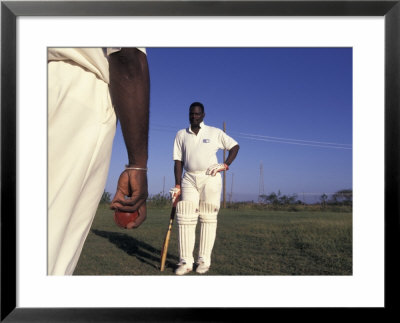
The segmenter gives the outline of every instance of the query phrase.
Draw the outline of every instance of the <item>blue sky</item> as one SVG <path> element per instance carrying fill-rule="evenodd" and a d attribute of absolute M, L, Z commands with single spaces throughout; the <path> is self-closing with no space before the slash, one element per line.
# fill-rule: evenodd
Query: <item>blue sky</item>
<path fill-rule="evenodd" d="M 174 185 L 172 151 L 173 141 L 177 131 L 188 126 L 188 108 L 193 101 L 201 101 L 205 107 L 205 124 L 222 128 L 225 121 L 227 133 L 237 141 L 241 147 L 237 158 L 227 173 L 227 194 L 232 192 L 232 201 L 257 200 L 260 184 L 260 164 L 263 168 L 264 193 L 280 191 L 284 194 L 298 194 L 299 198 L 309 201 L 314 197 L 352 187 L 352 48 L 147 48 L 151 85 L 148 179 L 150 195 L 166 192 Z M 119 175 L 128 159 L 120 130 L 118 126 L 114 143 L 109 175 L 106 186 L 107 191 L 114 194 Z M 222 163 L 222 151 L 217 155 Z"/>

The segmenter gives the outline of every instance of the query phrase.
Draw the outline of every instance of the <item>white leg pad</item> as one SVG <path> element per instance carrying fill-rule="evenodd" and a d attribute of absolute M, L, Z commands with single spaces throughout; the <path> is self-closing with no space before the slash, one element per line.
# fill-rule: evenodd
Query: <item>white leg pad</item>
<path fill-rule="evenodd" d="M 200 202 L 200 214 L 199 216 L 201 225 L 200 230 L 200 240 L 199 255 L 199 259 L 202 258 L 206 265 L 210 267 L 211 261 L 211 255 L 215 240 L 216 236 L 217 222 L 217 215 L 219 210 L 218 206 L 208 203 Z"/>
<path fill-rule="evenodd" d="M 177 220 L 179 232 L 179 243 L 180 263 L 184 262 L 189 265 L 194 264 L 193 251 L 195 243 L 195 233 L 198 217 L 198 211 L 195 206 L 193 202 L 189 201 L 181 201 L 177 203 Z"/>

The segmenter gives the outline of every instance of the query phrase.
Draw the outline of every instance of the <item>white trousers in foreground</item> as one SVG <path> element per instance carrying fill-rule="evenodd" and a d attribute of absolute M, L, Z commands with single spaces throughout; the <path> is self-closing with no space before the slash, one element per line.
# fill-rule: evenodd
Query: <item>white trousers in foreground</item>
<path fill-rule="evenodd" d="M 179 245 L 180 263 L 184 262 L 188 264 L 194 264 L 193 252 L 195 244 L 195 231 L 198 219 L 200 220 L 200 237 L 198 258 L 206 263 L 209 267 L 211 263 L 211 256 L 216 236 L 217 222 L 217 215 L 219 210 L 222 185 L 221 175 L 219 173 L 215 176 L 205 175 L 205 172 L 201 173 L 194 173 L 186 172 L 183 177 L 181 186 L 182 192 L 181 201 L 177 206 L 177 220 L 179 231 Z"/>
<path fill-rule="evenodd" d="M 108 84 L 98 78 L 92 73 L 87 71 L 76 65 L 62 61 L 48 62 L 48 275 L 72 275 L 76 266 L 86 238 L 88 234 L 106 183 L 116 125 L 116 117 L 110 98 Z"/>

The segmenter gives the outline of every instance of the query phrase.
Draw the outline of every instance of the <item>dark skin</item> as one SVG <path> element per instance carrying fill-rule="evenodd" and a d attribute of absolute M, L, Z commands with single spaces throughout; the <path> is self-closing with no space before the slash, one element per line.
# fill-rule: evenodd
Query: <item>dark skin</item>
<path fill-rule="evenodd" d="M 197 135 L 200 129 L 200 125 L 202 121 L 203 122 L 205 115 L 205 114 L 199 106 L 194 106 L 189 109 L 189 119 L 191 126 L 191 130 Z"/>
<path fill-rule="evenodd" d="M 129 167 L 142 168 L 147 168 L 148 152 L 149 108 L 150 78 L 146 55 L 142 52 L 135 48 L 123 48 L 121 51 L 111 54 L 109 60 L 110 82 L 110 89 L 111 97 L 117 117 L 120 122 L 123 135 L 128 155 Z M 122 172 L 119 178 L 116 193 L 110 205 L 111 210 L 118 210 L 126 212 L 133 212 L 137 210 L 140 213 L 135 222 L 129 224 L 127 228 L 136 228 L 140 226 L 147 217 L 147 212 L 146 201 L 148 194 L 147 172 L 144 170 L 135 170 L 129 169 Z"/>
<path fill-rule="evenodd" d="M 197 135 L 200 129 L 200 123 L 204 121 L 205 114 L 199 106 L 194 106 L 189 109 L 189 119 L 191 126 L 191 130 Z M 174 165 L 175 185 L 181 185 L 182 176 L 183 172 L 183 162 L 179 160 L 175 160 Z M 228 156 L 225 162 L 229 167 L 233 161 L 234 161 L 238 153 L 240 146 L 236 145 L 229 150 Z"/>

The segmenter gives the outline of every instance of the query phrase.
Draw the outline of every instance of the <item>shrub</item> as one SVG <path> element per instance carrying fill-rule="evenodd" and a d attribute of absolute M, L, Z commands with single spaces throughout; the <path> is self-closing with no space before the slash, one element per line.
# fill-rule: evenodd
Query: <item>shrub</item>
<path fill-rule="evenodd" d="M 169 195 L 170 194 L 164 194 L 160 192 L 160 193 L 153 195 L 150 196 L 147 200 L 147 205 L 150 207 L 166 207 L 171 206 L 171 199 Z"/>

